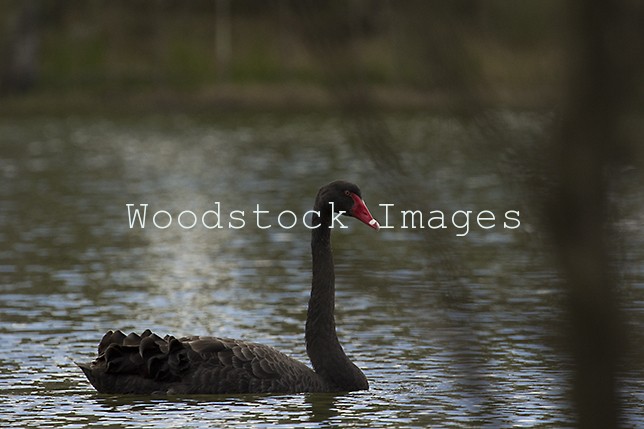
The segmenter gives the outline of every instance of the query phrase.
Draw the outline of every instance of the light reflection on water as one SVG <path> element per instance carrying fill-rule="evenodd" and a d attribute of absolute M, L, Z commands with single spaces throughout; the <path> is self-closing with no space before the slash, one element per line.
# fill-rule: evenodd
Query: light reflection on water
<path fill-rule="evenodd" d="M 572 425 L 567 397 L 567 364 L 555 349 L 557 339 L 553 329 L 562 322 L 557 306 L 561 298 L 556 279 L 522 233 L 501 230 L 475 231 L 457 242 L 457 274 L 467 277 L 466 299 L 461 301 L 459 288 L 446 288 L 433 276 L 443 259 L 427 247 L 440 245 L 416 231 L 396 229 L 376 233 L 355 223 L 334 235 L 338 290 L 338 330 L 345 348 L 368 376 L 372 390 L 345 394 L 253 395 L 206 397 L 117 397 L 96 394 L 73 363 L 90 359 L 103 332 L 108 329 L 141 330 L 149 327 L 161 334 L 208 334 L 246 338 L 272 345 L 299 359 L 306 360 L 302 335 L 310 274 L 308 229 L 303 228 L 258 230 L 247 217 L 248 227 L 238 230 L 128 229 L 125 203 L 145 203 L 171 212 L 209 210 L 215 200 L 230 209 L 254 210 L 256 202 L 275 213 L 287 209 L 301 214 L 310 208 L 318 186 L 341 176 L 360 183 L 371 211 L 379 218 L 382 203 L 398 201 L 379 187 L 370 163 L 348 143 L 338 120 L 320 117 L 275 118 L 259 117 L 204 123 L 181 118 L 148 118 L 138 122 L 91 120 L 29 120 L 0 123 L 5 142 L 0 155 L 1 195 L 0 218 L 0 332 L 4 351 L 0 356 L 0 424 L 4 427 L 86 427 L 249 427 L 385 427 L 470 426 L 563 427 Z M 503 211 L 518 202 L 501 189 L 503 181 L 460 147 L 445 148 L 440 140 L 454 138 L 459 128 L 427 117 L 393 120 L 392 130 L 404 131 L 405 156 L 428 168 L 426 185 L 436 191 L 431 208 L 468 206 Z M 628 419 L 643 424 L 641 373 L 624 380 Z M 642 315 L 642 298 L 631 300 L 629 311 Z M 639 294 L 643 287 L 642 269 L 633 269 Z M 427 143 L 426 136 L 438 137 L 437 148 Z"/>

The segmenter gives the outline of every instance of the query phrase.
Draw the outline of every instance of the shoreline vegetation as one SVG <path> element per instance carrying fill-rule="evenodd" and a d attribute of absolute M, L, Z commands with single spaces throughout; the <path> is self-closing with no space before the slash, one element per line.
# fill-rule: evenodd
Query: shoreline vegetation
<path fill-rule="evenodd" d="M 48 114 L 64 114 L 157 113 L 187 113 L 233 111 L 268 111 L 275 112 L 330 111 L 336 110 L 342 106 L 337 94 L 322 85 L 305 84 L 259 84 L 245 85 L 226 84 L 191 90 L 162 89 L 138 90 L 134 92 L 89 90 L 50 91 L 46 90 L 0 97 L 0 116 L 22 116 Z M 381 86 L 372 86 L 356 94 L 363 107 L 373 108 L 383 111 L 456 111 L 467 108 L 475 97 L 477 105 L 483 108 L 505 108 L 521 110 L 546 110 L 554 108 L 557 103 L 553 89 L 545 88 L 519 92 L 488 91 L 486 95 L 459 96 L 442 91 L 420 90 L 412 88 Z"/>
<path fill-rule="evenodd" d="M 176 112 L 247 110 L 287 111 L 348 109 L 417 110 L 442 111 L 483 108 L 550 109 L 559 104 L 570 59 L 565 54 L 569 40 L 562 16 L 564 7 L 557 2 L 453 2 L 441 6 L 421 1 L 354 0 L 347 2 L 311 2 L 228 0 L 184 2 L 94 2 L 74 3 L 28 0 L 0 3 L 0 15 L 6 17 L 0 31 L 0 115 L 14 115 L 79 113 Z"/>

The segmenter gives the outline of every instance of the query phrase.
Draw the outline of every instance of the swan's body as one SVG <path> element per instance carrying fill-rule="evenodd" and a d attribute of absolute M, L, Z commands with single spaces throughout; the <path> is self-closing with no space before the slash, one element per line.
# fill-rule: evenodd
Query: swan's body
<path fill-rule="evenodd" d="M 93 386 L 101 393 L 176 393 L 180 394 L 314 392 L 364 390 L 369 388 L 364 374 L 346 355 L 336 336 L 334 313 L 335 281 L 330 239 L 330 228 L 334 210 L 356 218 L 376 229 L 380 228 L 362 200 L 360 191 L 356 185 L 342 181 L 335 181 L 319 190 L 315 203 L 314 225 L 320 225 L 312 233 L 311 241 L 313 269 L 312 287 L 306 322 L 306 347 L 313 369 L 268 346 L 239 340 L 198 336 L 176 338 L 169 336 L 162 338 L 147 330 L 141 335 L 109 331 L 100 342 L 97 359 L 90 363 L 79 365 Z"/>

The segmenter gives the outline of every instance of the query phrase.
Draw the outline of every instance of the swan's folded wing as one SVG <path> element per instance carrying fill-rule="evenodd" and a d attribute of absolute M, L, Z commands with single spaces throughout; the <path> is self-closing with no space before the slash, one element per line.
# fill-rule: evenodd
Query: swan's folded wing
<path fill-rule="evenodd" d="M 211 337 L 193 337 L 189 339 L 182 339 L 193 352 L 200 355 L 192 360 L 203 360 L 203 365 L 199 365 L 195 378 L 203 380 L 218 386 L 217 390 L 231 392 L 280 392 L 322 390 L 323 382 L 320 377 L 304 364 L 291 358 L 272 347 L 260 344 L 230 339 Z"/>
<path fill-rule="evenodd" d="M 268 346 L 225 338 L 196 336 L 179 338 L 168 336 L 162 338 L 148 331 L 141 334 L 124 335 L 121 331 L 109 331 L 99 345 L 99 357 L 90 364 L 80 366 L 98 391 L 109 393 L 148 393 L 157 392 L 180 393 L 222 393 L 277 392 L 320 390 L 320 377 L 305 365 Z"/>
<path fill-rule="evenodd" d="M 246 371 L 250 377 L 254 377 L 260 379 L 272 379 L 280 377 L 274 361 L 275 355 L 284 355 L 271 347 L 254 343 L 231 339 L 212 337 L 188 337 L 182 339 L 189 349 L 199 356 L 194 359 L 206 362 L 210 365 L 232 368 Z"/>

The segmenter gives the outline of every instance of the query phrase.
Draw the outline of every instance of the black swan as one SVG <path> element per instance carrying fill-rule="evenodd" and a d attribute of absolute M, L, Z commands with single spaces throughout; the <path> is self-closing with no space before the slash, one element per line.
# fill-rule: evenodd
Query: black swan
<path fill-rule="evenodd" d="M 264 393 L 320 392 L 366 390 L 369 386 L 365 375 L 347 356 L 337 338 L 334 319 L 335 279 L 330 237 L 334 212 L 353 217 L 378 230 L 380 226 L 368 210 L 356 185 L 345 181 L 334 181 L 320 189 L 315 200 L 312 228 L 312 285 L 305 330 L 306 349 L 314 370 L 269 346 L 233 339 L 198 336 L 178 338 L 171 336 L 160 337 L 147 330 L 140 335 L 133 333 L 126 336 L 120 331 L 107 332 L 98 346 L 98 357 L 90 363 L 78 364 L 96 390 L 102 393 L 165 394 Z"/>

